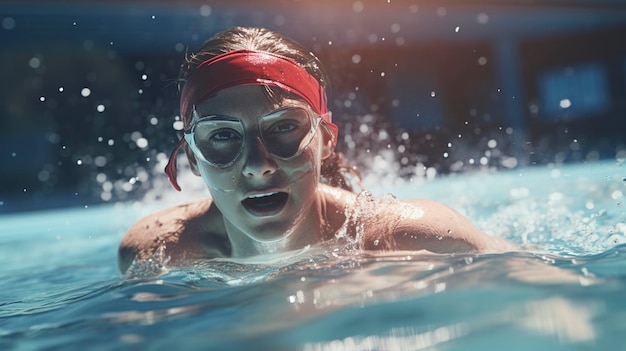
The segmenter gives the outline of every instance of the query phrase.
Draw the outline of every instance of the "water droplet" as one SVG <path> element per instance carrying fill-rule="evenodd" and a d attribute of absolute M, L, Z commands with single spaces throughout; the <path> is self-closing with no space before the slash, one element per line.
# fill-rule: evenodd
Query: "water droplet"
<path fill-rule="evenodd" d="M 434 98 L 436 96 L 436 92 L 435 91 L 431 91 L 431 92 L 430 96 Z"/>
<path fill-rule="evenodd" d="M 488 23 L 489 19 L 489 17 L 488 15 L 484 13 L 481 13 L 477 15 L 477 22 L 480 24 L 484 24 Z"/>
<path fill-rule="evenodd" d="M 146 79 L 147 81 L 148 76 L 145 74 L 144 73 L 141 77 L 141 79 L 145 81 Z"/>
<path fill-rule="evenodd" d="M 364 3 L 361 1 L 355 1 L 352 5 L 353 11 L 357 13 L 359 13 L 363 11 L 364 9 Z"/>
<path fill-rule="evenodd" d="M 210 6 L 205 4 L 200 7 L 200 15 L 204 17 L 207 17 L 211 15 L 212 10 Z"/>
<path fill-rule="evenodd" d="M 97 111 L 100 112 L 104 112 L 105 108 L 105 106 L 101 104 L 97 106 Z"/>
<path fill-rule="evenodd" d="M 359 64 L 357 63 L 361 62 L 361 56 L 358 54 L 354 54 L 352 57 L 352 62 L 355 64 Z"/>
<path fill-rule="evenodd" d="M 59 87 L 58 91 L 61 92 L 65 91 L 64 90 L 64 87 Z"/>
<path fill-rule="evenodd" d="M 76 165 L 82 165 L 83 163 L 83 161 L 79 159 L 79 161 L 78 159 L 76 163 L 78 164 Z"/>
<path fill-rule="evenodd" d="M 42 102 L 43 102 L 47 99 L 43 96 L 42 96 L 38 99 Z"/>
<path fill-rule="evenodd" d="M 460 26 L 458 26 L 455 28 L 455 31 L 457 34 L 460 30 Z"/>
<path fill-rule="evenodd" d="M 88 88 L 84 88 L 81 90 L 81 94 L 83 97 L 87 97 L 90 96 L 91 92 L 92 91 Z"/>
<path fill-rule="evenodd" d="M 41 63 L 40 59 L 36 57 L 34 57 L 29 60 L 29 66 L 34 69 L 39 68 Z"/>
<path fill-rule="evenodd" d="M 14 19 L 11 17 L 5 17 L 2 21 L 2 25 L 3 29 L 7 30 L 11 30 L 15 28 L 16 23 Z"/>

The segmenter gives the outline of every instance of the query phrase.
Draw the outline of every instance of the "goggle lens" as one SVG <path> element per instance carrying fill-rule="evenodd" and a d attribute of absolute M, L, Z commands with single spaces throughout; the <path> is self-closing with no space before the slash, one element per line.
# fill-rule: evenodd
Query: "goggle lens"
<path fill-rule="evenodd" d="M 213 115 L 197 119 L 185 134 L 185 138 L 195 153 L 211 164 L 223 168 L 230 166 L 240 157 L 246 140 L 246 131 L 242 121 L 226 116 Z M 318 116 L 314 123 L 313 113 L 298 107 L 289 107 L 272 112 L 258 119 L 258 130 L 266 150 L 273 155 L 282 159 L 289 159 L 299 155 L 312 139 L 320 119 Z"/>

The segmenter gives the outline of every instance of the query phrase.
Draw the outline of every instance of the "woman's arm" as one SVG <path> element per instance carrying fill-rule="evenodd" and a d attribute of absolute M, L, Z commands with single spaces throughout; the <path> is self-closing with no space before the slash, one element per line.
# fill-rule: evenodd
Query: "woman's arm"
<path fill-rule="evenodd" d="M 213 218 L 211 200 L 202 200 L 169 208 L 147 216 L 141 219 L 130 228 L 120 243 L 118 251 L 118 269 L 125 274 L 133 264 L 143 264 L 166 265 L 170 267 L 183 265 L 192 259 L 222 257 L 227 254 L 229 249 L 223 235 L 220 235 L 220 221 Z"/>
<path fill-rule="evenodd" d="M 378 231 L 372 231 L 364 243 L 364 248 L 370 250 L 426 250 L 437 253 L 490 252 L 500 252 L 517 250 L 515 245 L 503 239 L 487 235 L 478 229 L 466 218 L 446 205 L 434 201 L 417 199 L 394 202 L 382 209 L 381 223 L 386 229 Z"/>

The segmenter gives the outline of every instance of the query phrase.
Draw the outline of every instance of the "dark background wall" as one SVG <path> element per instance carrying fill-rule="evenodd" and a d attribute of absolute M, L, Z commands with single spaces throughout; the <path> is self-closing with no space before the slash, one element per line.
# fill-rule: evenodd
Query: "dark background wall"
<path fill-rule="evenodd" d="M 241 1 L 215 1 L 1 2 L 0 11 L 0 213 L 118 201 L 140 197 L 162 174 L 153 171 L 165 158 L 177 140 L 173 128 L 178 112 L 176 77 L 185 52 L 194 50 L 213 34 L 232 25 L 261 26 L 287 34 L 311 48 L 324 61 L 332 77 L 331 108 L 341 127 L 339 148 L 354 165 L 367 166 L 371 154 L 392 149 L 404 177 L 414 176 L 422 167 L 431 167 L 441 173 L 464 171 L 487 167 L 498 169 L 550 163 L 575 162 L 626 157 L 626 6 L 620 1 L 328 1 L 280 0 L 259 2 Z"/>

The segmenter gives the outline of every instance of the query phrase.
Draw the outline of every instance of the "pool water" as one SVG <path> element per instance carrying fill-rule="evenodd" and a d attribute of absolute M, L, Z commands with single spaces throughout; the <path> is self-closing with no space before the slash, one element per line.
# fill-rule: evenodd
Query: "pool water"
<path fill-rule="evenodd" d="M 417 252 L 400 252 L 376 255 L 345 249 L 313 247 L 282 256 L 245 261 L 214 260 L 199 263 L 194 269 L 167 272 L 155 278 L 125 279 L 116 271 L 117 246 L 127 228 L 138 218 L 168 203 L 136 203 L 0 216 L 0 350 L 172 350 L 503 350 L 625 350 L 626 314 L 626 216 L 623 203 L 626 190 L 626 171 L 621 160 L 554 167 L 536 167 L 496 173 L 481 173 L 442 177 L 429 181 L 378 181 L 371 191 L 378 196 L 390 191 L 402 198 L 419 197 L 439 200 L 462 212 L 484 230 L 524 246 L 520 252 L 478 255 L 436 255 Z"/>

